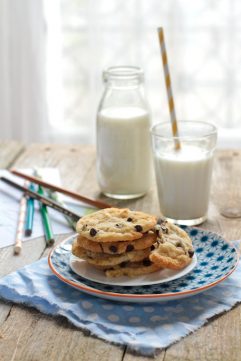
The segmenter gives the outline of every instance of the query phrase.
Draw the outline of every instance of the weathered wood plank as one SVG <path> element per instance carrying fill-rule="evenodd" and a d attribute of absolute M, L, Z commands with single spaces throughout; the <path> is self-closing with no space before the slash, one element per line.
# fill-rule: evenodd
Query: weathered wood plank
<path fill-rule="evenodd" d="M 121 360 L 121 356 L 123 352 L 120 348 L 99 340 L 94 337 L 90 337 L 70 324 L 62 317 L 55 318 L 44 315 L 33 309 L 29 309 L 19 306 L 12 308 L 11 312 L 1 330 L 2 337 L 0 340 L 0 357 L 1 361 L 7 361 L 12 360 L 16 361 L 51 360 L 57 361 L 78 360 L 84 361 L 95 360 L 101 360 L 105 361 L 112 360 Z"/>
<path fill-rule="evenodd" d="M 123 356 L 123 348 L 111 345 L 105 342 L 84 334 L 61 318 L 56 319 L 43 315 L 37 311 L 15 306 L 8 312 L 8 306 L 4 305 L 5 315 L 1 319 L 6 319 L 0 330 L 4 337 L 4 343 L 0 338 L 0 359 L 4 361 L 13 360 L 90 360 L 117 360 L 132 361 L 145 361 L 149 358 L 135 356 L 127 350 Z M 227 360 L 234 361 L 239 360 L 239 352 L 241 344 L 241 307 L 239 306 L 226 314 L 217 317 L 205 326 L 159 354 L 156 359 L 161 361 L 178 360 Z M 92 147 L 46 145 L 32 145 L 22 154 L 15 164 L 18 167 L 43 166 L 54 166 L 59 167 L 64 186 L 78 191 L 84 195 L 96 197 L 99 193 L 95 175 L 95 155 Z M 211 202 L 208 220 L 203 227 L 222 233 L 228 240 L 240 238 L 241 232 L 241 224 L 240 219 L 228 219 L 219 214 L 224 207 L 241 207 L 241 184 L 240 180 L 241 172 L 241 152 L 225 151 L 218 151 L 213 181 Z M 0 274 L 9 272 L 46 254 L 45 246 L 42 239 L 38 239 L 34 244 L 26 244 L 26 252 L 31 254 L 25 259 L 24 254 L 16 260 L 12 259 L 11 251 L 7 249 L 0 253 Z M 117 204 L 158 214 L 159 210 L 155 186 L 154 185 L 152 191 L 145 197 L 136 201 L 123 202 L 107 201 Z"/>
<path fill-rule="evenodd" d="M 0 168 L 8 168 L 24 149 L 23 145 L 18 142 L 12 141 L 0 141 Z M 10 309 L 9 305 L 4 304 L 0 305 L 0 326 L 2 323 L 6 318 L 10 310 Z M 3 262 L 3 258 L 5 260 L 8 258 L 6 254 L 7 250 L 7 249 L 0 251 L 0 277 L 1 275 L 1 265 L 5 264 L 5 262 Z M 6 274 L 4 269 L 3 274 Z"/>
<path fill-rule="evenodd" d="M 0 360 L 22 360 L 26 361 L 31 360 L 86 360 L 122 360 L 123 348 L 112 345 L 93 337 L 89 337 L 81 331 L 70 325 L 62 318 L 56 318 L 48 317 L 35 310 L 31 311 L 18 306 L 13 306 L 10 313 L 5 304 L 5 320 L 0 328 L 0 332 L 5 338 L 0 340 Z M 94 162 L 94 150 L 90 147 L 79 147 L 51 145 L 32 145 L 20 156 L 14 164 L 15 167 L 58 167 L 63 181 L 63 185 L 71 189 L 76 190 L 84 194 L 94 197 L 98 194 L 98 188 L 95 179 L 91 179 Z M 31 263 L 39 258 L 48 254 L 49 250 L 45 248 L 44 238 L 40 238 L 24 243 L 23 252 L 19 257 L 13 256 L 12 251 L 12 246 L 0 251 L 0 274 L 6 274 L 28 263 Z M 58 237 L 58 241 L 64 237 Z M 24 323 L 23 327 L 19 326 Z"/>
<path fill-rule="evenodd" d="M 0 141 L 0 168 L 8 168 L 14 161 L 19 155 L 19 154 L 23 151 L 24 147 L 21 143 L 14 141 Z"/>

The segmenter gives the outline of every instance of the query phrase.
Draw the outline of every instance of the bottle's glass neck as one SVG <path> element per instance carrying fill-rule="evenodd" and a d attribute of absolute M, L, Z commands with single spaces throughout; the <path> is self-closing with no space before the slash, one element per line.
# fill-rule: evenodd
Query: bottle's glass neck
<path fill-rule="evenodd" d="M 106 84 L 109 87 L 121 89 L 130 88 L 135 88 L 140 86 L 143 82 L 143 72 L 140 68 L 136 67 L 126 66 L 120 66 L 116 67 L 112 67 L 107 69 L 103 74 L 103 80 Z"/>

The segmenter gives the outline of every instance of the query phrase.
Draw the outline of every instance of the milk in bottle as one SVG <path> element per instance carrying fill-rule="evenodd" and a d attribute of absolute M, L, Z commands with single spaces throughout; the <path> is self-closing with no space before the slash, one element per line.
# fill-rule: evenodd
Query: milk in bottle
<path fill-rule="evenodd" d="M 151 145 L 149 132 L 150 124 L 150 116 L 142 88 L 143 78 L 143 73 L 139 68 L 131 67 L 115 67 L 109 69 L 105 74 L 106 84 L 106 88 L 97 116 L 97 178 L 101 191 L 108 196 L 121 199 L 131 199 L 145 194 L 148 190 L 150 186 L 151 176 Z"/>

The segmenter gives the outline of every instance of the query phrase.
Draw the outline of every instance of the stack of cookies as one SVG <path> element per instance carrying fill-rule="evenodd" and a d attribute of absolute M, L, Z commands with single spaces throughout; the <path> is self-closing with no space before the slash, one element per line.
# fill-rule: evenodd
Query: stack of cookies
<path fill-rule="evenodd" d="M 181 269 L 191 262 L 191 258 L 193 254 L 192 244 L 190 239 L 185 232 L 178 227 L 170 224 L 166 220 L 161 220 L 157 223 L 156 217 L 142 212 L 134 211 L 128 209 L 108 208 L 83 217 L 77 222 L 77 229 L 78 235 L 73 244 L 72 249 L 73 254 L 95 267 L 104 271 L 107 277 L 112 277 L 127 276 L 131 277 L 151 273 L 164 268 Z"/>

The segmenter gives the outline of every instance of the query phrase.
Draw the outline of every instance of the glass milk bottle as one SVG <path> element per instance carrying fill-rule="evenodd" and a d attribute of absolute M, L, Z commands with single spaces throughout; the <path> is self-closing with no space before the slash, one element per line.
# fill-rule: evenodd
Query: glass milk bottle
<path fill-rule="evenodd" d="M 143 72 L 139 67 L 125 66 L 109 67 L 103 74 L 103 78 L 105 85 L 105 89 L 99 107 L 97 115 L 97 178 L 101 191 L 107 196 L 119 199 L 130 199 L 139 197 L 145 194 L 148 190 L 150 186 L 151 170 L 151 145 L 149 132 L 150 126 L 150 116 L 147 102 L 145 98 L 143 86 Z"/>

